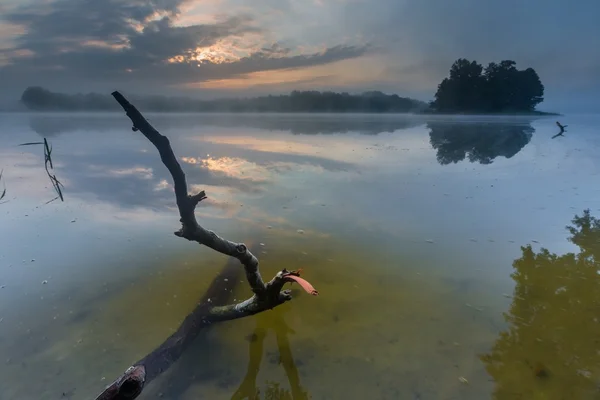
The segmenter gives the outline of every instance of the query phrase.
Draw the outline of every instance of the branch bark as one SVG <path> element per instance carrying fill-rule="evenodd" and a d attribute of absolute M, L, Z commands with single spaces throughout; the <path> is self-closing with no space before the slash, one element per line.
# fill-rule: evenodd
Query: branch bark
<path fill-rule="evenodd" d="M 242 263 L 253 296 L 246 300 L 236 304 L 222 305 L 206 302 L 200 305 L 190 314 L 184 320 L 177 331 L 155 350 L 129 368 L 99 395 L 95 400 L 120 400 L 137 398 L 146 384 L 168 368 L 180 357 L 184 350 L 200 331 L 214 323 L 245 317 L 273 308 L 291 299 L 291 291 L 282 289 L 286 282 L 299 282 L 303 288 L 312 286 L 300 278 L 298 272 L 283 270 L 278 272 L 275 277 L 265 284 L 259 272 L 259 262 L 245 244 L 232 242 L 201 226 L 195 218 L 195 207 L 207 197 L 204 191 L 192 195 L 188 194 L 188 189 L 185 175 L 166 136 L 161 135 L 123 95 L 116 91 L 111 94 L 125 111 L 133 125 L 132 130 L 141 132 L 156 148 L 164 165 L 169 171 L 173 179 L 176 201 L 180 216 L 181 227 L 175 235 L 211 248 L 216 251 L 235 258 Z M 317 291 L 305 289 L 315 296 Z"/>

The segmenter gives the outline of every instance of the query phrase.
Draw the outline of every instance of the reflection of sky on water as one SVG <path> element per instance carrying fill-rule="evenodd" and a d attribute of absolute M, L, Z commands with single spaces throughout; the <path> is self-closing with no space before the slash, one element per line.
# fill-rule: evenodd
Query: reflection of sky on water
<path fill-rule="evenodd" d="M 332 223 L 350 227 L 357 223 L 417 240 L 426 239 L 450 243 L 475 237 L 506 242 L 522 234 L 524 239 L 540 238 L 538 224 L 563 220 L 581 198 L 586 175 L 575 174 L 575 166 L 590 161 L 595 172 L 596 165 L 589 149 L 578 146 L 586 137 L 570 138 L 569 142 L 547 141 L 545 136 L 553 133 L 553 121 L 522 118 L 507 120 L 496 117 L 449 118 L 445 117 L 383 116 L 314 116 L 151 115 L 150 119 L 170 138 L 193 188 L 207 188 L 210 200 L 198 211 L 210 214 L 252 219 L 252 211 L 292 220 L 297 226 L 309 221 L 324 229 Z M 35 148 L 17 148 L 15 144 L 39 138 L 35 133 L 52 136 L 57 172 L 71 201 L 95 202 L 119 210 L 123 218 L 134 218 L 130 214 L 174 212 L 170 178 L 151 145 L 130 130 L 128 118 L 118 114 L 82 115 L 22 115 L 5 117 L 3 125 L 10 126 L 9 134 L 2 137 L 3 159 L 10 202 L 3 208 L 10 209 L 35 198 L 41 203 L 51 194 Z M 367 126 L 373 135 L 363 135 L 351 128 Z M 527 219 L 532 221 L 516 231 L 513 227 Z M 485 164 L 459 162 L 465 158 L 480 162 L 482 156 Z M 68 205 L 51 205 L 44 208 L 51 209 Z M 335 126 L 344 134 L 333 134 Z M 313 136 L 321 131 L 331 134 Z M 288 132 L 307 133 L 292 136 Z"/>

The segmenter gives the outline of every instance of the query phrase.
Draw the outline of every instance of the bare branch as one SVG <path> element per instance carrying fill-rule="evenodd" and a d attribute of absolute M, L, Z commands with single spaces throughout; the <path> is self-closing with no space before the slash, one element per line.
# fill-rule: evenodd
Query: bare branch
<path fill-rule="evenodd" d="M 157 149 L 163 163 L 169 171 L 173 179 L 176 199 L 182 227 L 175 235 L 200 243 L 221 253 L 235 258 L 242 263 L 249 284 L 254 294 L 251 298 L 236 304 L 223 306 L 221 302 L 211 302 L 210 294 L 218 284 L 214 280 L 205 297 L 206 301 L 200 302 L 194 311 L 186 317 L 176 332 L 172 335 L 156 349 L 136 363 L 102 392 L 96 400 L 134 399 L 142 392 L 144 385 L 166 370 L 180 357 L 184 350 L 202 329 L 209 327 L 214 323 L 231 320 L 248 316 L 271 309 L 291 299 L 290 290 L 282 290 L 285 283 L 298 282 L 309 294 L 318 295 L 315 289 L 307 282 L 299 277 L 299 272 L 282 270 L 269 282 L 265 284 L 260 274 L 258 260 L 245 244 L 231 242 L 204 228 L 197 221 L 195 215 L 195 206 L 207 197 L 204 191 L 194 195 L 189 195 L 185 175 L 172 149 L 168 138 L 160 134 L 126 98 L 117 91 L 111 94 L 123 108 L 133 124 L 132 130 L 141 132 Z"/>
<path fill-rule="evenodd" d="M 175 234 L 191 241 L 195 241 L 221 253 L 236 258 L 244 265 L 250 286 L 255 294 L 262 294 L 265 290 L 265 285 L 258 270 L 258 260 L 243 244 L 232 242 L 222 238 L 215 233 L 200 226 L 195 217 L 194 211 L 198 203 L 206 197 L 204 191 L 191 197 L 188 193 L 188 189 L 185 175 L 172 149 L 168 138 L 160 134 L 124 96 L 117 91 L 111 94 L 123 108 L 133 124 L 134 129 L 141 132 L 157 149 L 163 163 L 169 171 L 173 179 L 176 201 L 181 218 L 182 228 Z"/>

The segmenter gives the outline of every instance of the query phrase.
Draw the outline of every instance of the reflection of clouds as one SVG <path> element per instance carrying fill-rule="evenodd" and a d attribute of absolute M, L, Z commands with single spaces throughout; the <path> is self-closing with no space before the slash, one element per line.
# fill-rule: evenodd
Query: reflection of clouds
<path fill-rule="evenodd" d="M 44 159 L 43 153 L 39 153 L 34 150 L 30 152 L 24 151 L 23 153 L 7 152 L 0 152 L 0 158 L 3 171 L 2 180 L 7 189 L 5 201 L 11 200 L 20 196 L 27 196 L 37 198 L 42 202 L 48 201 L 57 195 L 55 192 L 44 168 Z M 54 167 L 56 175 L 62 184 L 67 188 L 72 186 L 72 182 L 63 173 L 65 163 L 54 161 Z"/>
<path fill-rule="evenodd" d="M 202 166 L 208 170 L 238 179 L 255 181 L 256 182 L 265 182 L 273 179 L 269 168 L 257 164 L 241 158 L 224 157 L 214 158 L 210 157 L 202 160 Z"/>
<path fill-rule="evenodd" d="M 103 176 L 116 178 L 123 177 L 136 177 L 140 179 L 153 179 L 153 172 L 152 168 L 148 168 L 140 166 L 136 166 L 127 168 L 109 168 L 108 170 L 106 166 L 98 165 L 87 165 L 88 169 L 93 172 L 89 175 L 93 174 L 95 176 Z"/>
<path fill-rule="evenodd" d="M 180 157 L 183 162 L 206 169 L 214 173 L 241 180 L 247 180 L 259 183 L 265 183 L 275 180 L 275 172 L 282 172 L 292 170 L 293 164 L 287 163 L 268 163 L 260 164 L 238 157 L 220 157 L 216 158 L 210 157 L 205 158 L 185 157 Z"/>
<path fill-rule="evenodd" d="M 107 171 L 110 175 L 117 176 L 137 176 L 143 179 L 151 179 L 153 176 L 153 172 L 151 168 L 137 167 L 131 167 L 133 168 L 116 169 L 112 169 Z"/>
<path fill-rule="evenodd" d="M 353 160 L 348 158 L 336 160 L 331 157 L 331 144 L 337 143 L 336 149 L 343 147 L 350 149 L 358 136 L 322 137 L 316 142 L 313 137 L 306 137 L 302 148 L 295 144 L 303 140 L 297 136 L 285 136 L 293 139 L 292 144 L 281 139 L 281 132 L 269 140 L 265 135 L 275 135 L 265 131 L 257 131 L 254 139 L 244 135 L 234 140 L 235 136 L 224 136 L 225 140 L 209 142 L 201 140 L 206 131 L 205 125 L 200 131 L 190 129 L 189 121 L 198 122 L 199 116 L 180 116 L 185 122 L 177 123 L 179 116 L 151 116 L 149 120 L 171 138 L 175 152 L 180 158 L 191 191 L 206 189 L 209 197 L 198 211 L 218 215 L 236 215 L 242 207 L 244 214 L 249 212 L 251 202 L 274 185 L 285 181 L 281 177 L 293 175 L 295 179 L 286 179 L 285 187 L 300 182 L 299 176 L 308 180 L 311 175 L 329 172 L 357 171 Z M 146 207 L 154 211 L 167 210 L 174 206 L 172 179 L 156 152 L 144 138 L 130 132 L 125 117 L 105 115 L 34 116 L 38 130 L 42 131 L 46 120 L 52 120 L 51 131 L 58 134 L 64 125 L 75 133 L 52 139 L 56 149 L 53 155 L 62 166 L 56 173 L 67 188 L 66 195 L 89 202 L 116 204 L 124 210 Z M 32 156 L 32 166 L 43 186 L 47 186 L 43 172 L 43 161 Z M 269 202 L 288 201 L 286 197 L 273 192 Z M 22 195 L 24 191 L 16 189 L 13 193 Z M 323 138 L 327 143 L 322 146 L 318 144 Z M 93 131 L 103 131 L 99 135 Z"/>
<path fill-rule="evenodd" d="M 220 216 L 226 218 L 231 218 L 240 212 L 240 205 L 231 201 L 234 196 L 231 188 L 220 186 L 197 184 L 188 184 L 188 190 L 192 193 L 197 193 L 203 190 L 206 192 L 207 198 L 200 203 L 196 209 L 196 215 L 203 217 L 219 218 Z M 214 212 L 215 209 L 221 211 L 221 215 L 216 215 Z M 206 210 L 207 206 L 210 210 Z"/>
<path fill-rule="evenodd" d="M 73 184 L 67 188 L 70 193 L 88 198 L 93 197 L 101 201 L 113 202 L 127 208 L 143 206 L 162 208 L 172 204 L 174 200 L 172 191 L 167 189 L 172 188 L 170 175 L 154 152 L 143 153 L 133 149 L 124 148 L 117 149 L 109 154 L 98 153 L 91 149 L 87 152 L 66 152 L 60 155 L 61 160 L 66 166 L 59 172 Z M 259 181 L 253 181 L 231 172 L 227 173 L 227 163 L 203 163 L 191 168 L 185 168 L 185 172 L 189 182 L 199 183 L 215 187 L 225 187 L 243 193 L 257 193 L 264 190 L 262 186 L 270 181 L 263 178 Z M 235 164 L 230 167 L 235 169 Z"/>
<path fill-rule="evenodd" d="M 171 185 L 168 183 L 166 179 L 162 179 L 154 186 L 154 190 L 157 191 L 164 190 L 168 189 Z"/>
<path fill-rule="evenodd" d="M 304 153 L 302 146 L 296 146 L 298 142 L 297 138 L 291 138 L 287 141 L 279 140 L 273 140 L 256 136 L 220 135 L 222 136 L 210 136 L 208 140 L 203 137 L 195 137 L 185 138 L 187 143 L 191 146 L 198 146 L 205 150 L 209 150 L 214 157 L 235 157 L 250 160 L 258 164 L 268 164 L 272 167 L 276 165 L 292 165 L 296 168 L 310 166 L 316 167 L 321 170 L 325 170 L 333 172 L 356 170 L 355 160 L 346 161 L 353 158 L 345 158 L 338 155 L 339 149 L 343 147 L 347 149 L 346 153 L 350 153 L 355 146 L 353 137 L 351 142 L 346 139 L 337 139 L 337 145 L 325 146 L 311 152 L 308 147 L 304 147 Z M 273 147 L 265 146 L 265 141 L 279 142 Z M 308 138 L 307 142 L 314 141 L 314 138 Z M 265 135 L 261 131 L 260 135 Z M 335 148 L 335 153 L 331 150 Z"/>
<path fill-rule="evenodd" d="M 146 207 L 130 207 L 125 209 L 121 205 L 106 201 L 95 201 L 93 207 L 86 207 L 85 218 L 105 224 L 111 224 L 120 225 L 132 222 L 154 224 L 160 222 L 170 226 L 176 221 L 176 216 L 178 211 L 175 207 L 171 208 L 167 207 L 163 210 L 158 210 Z"/>
<path fill-rule="evenodd" d="M 361 173 L 360 167 L 378 167 L 389 164 L 397 168 L 399 163 L 407 165 L 422 161 L 423 157 L 428 156 L 429 146 L 417 132 L 407 131 L 401 135 L 389 134 L 378 136 L 375 142 L 371 136 L 357 135 L 335 135 L 321 136 L 317 140 L 310 136 L 297 136 L 278 139 L 261 131 L 252 136 L 247 134 L 208 135 L 200 137 L 193 137 L 190 141 L 201 142 L 204 149 L 210 147 L 211 154 L 226 153 L 231 156 L 250 158 L 259 158 L 263 161 L 290 163 L 301 165 L 317 166 L 323 170 L 330 172 L 348 172 Z"/>
<path fill-rule="evenodd" d="M 260 138 L 253 136 L 245 135 L 243 136 L 206 136 L 201 139 L 204 141 L 214 143 L 238 146 L 253 150 L 264 152 L 289 154 L 304 155 L 315 154 L 324 148 L 314 143 L 303 143 L 299 141 L 283 140 L 264 138 Z"/>

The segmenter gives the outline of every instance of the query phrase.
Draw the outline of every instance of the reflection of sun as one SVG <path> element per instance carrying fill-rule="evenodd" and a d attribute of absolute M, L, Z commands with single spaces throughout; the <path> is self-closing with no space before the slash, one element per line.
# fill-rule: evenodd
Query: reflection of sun
<path fill-rule="evenodd" d="M 265 167 L 250 161 L 241 158 L 229 157 L 224 157 L 214 158 L 209 156 L 203 159 L 192 157 L 182 157 L 181 160 L 188 164 L 196 164 L 210 171 L 222 174 L 233 178 L 253 181 L 256 182 L 263 182 L 272 178 L 272 173 Z"/>

